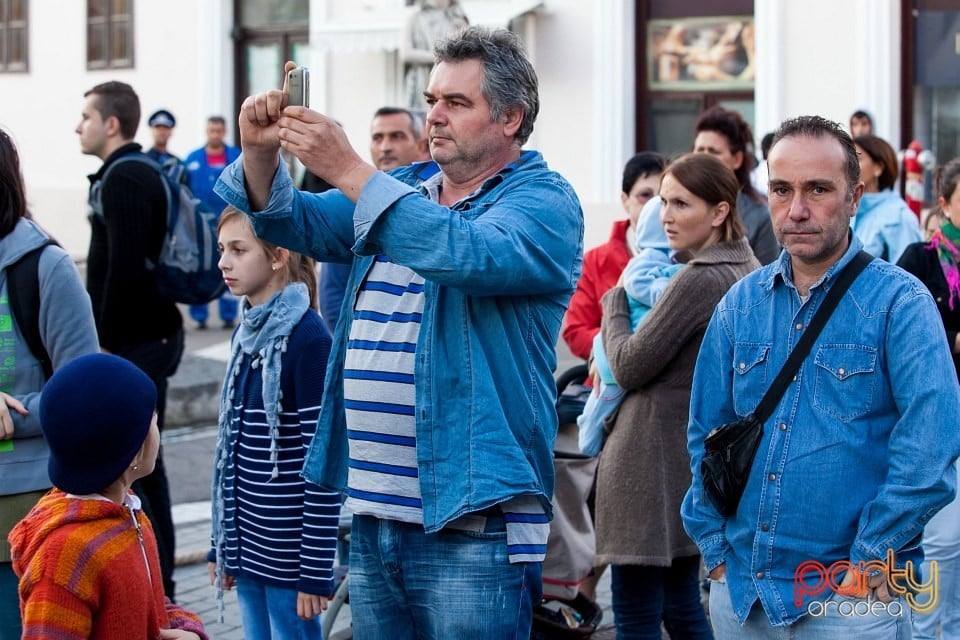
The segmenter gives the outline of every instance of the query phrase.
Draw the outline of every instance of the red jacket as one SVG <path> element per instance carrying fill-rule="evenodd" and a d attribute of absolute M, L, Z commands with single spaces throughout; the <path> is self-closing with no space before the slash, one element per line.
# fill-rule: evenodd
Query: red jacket
<path fill-rule="evenodd" d="M 583 257 L 582 273 L 566 313 L 562 336 L 572 353 L 579 358 L 588 359 L 592 350 L 594 337 L 599 332 L 602 314 L 600 301 L 603 294 L 616 284 L 631 255 L 626 243 L 626 233 L 630 220 L 622 220 L 614 223 L 609 240 L 604 244 L 587 251 Z"/>

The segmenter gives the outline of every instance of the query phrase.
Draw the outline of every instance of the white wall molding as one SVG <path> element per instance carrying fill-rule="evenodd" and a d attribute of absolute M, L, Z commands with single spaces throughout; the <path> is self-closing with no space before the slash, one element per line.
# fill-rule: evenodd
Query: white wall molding
<path fill-rule="evenodd" d="M 755 143 L 759 150 L 759 141 L 766 132 L 775 130 L 782 120 L 790 114 L 786 114 L 785 101 L 786 84 L 783 79 L 784 58 L 783 54 L 786 31 L 783 18 L 781 0 L 756 0 L 755 6 L 756 60 L 755 103 Z"/>
<path fill-rule="evenodd" d="M 634 152 L 635 128 L 635 83 L 634 62 L 635 58 L 634 3 L 630 0 L 598 0 L 594 3 L 593 40 L 593 152 L 594 164 L 592 185 L 589 192 L 580 194 L 582 199 L 590 201 L 609 201 L 619 192 L 623 165 Z"/>
<path fill-rule="evenodd" d="M 885 139 L 897 149 L 900 138 L 900 121 L 901 109 L 900 102 L 901 66 L 899 45 L 902 41 L 900 7 L 896 0 L 857 0 L 857 15 L 864 18 L 855 25 L 856 43 L 856 52 L 853 59 L 858 61 L 858 67 L 863 72 L 858 74 L 855 89 L 858 102 L 851 110 L 861 108 L 869 112 L 874 120 L 875 134 Z"/>

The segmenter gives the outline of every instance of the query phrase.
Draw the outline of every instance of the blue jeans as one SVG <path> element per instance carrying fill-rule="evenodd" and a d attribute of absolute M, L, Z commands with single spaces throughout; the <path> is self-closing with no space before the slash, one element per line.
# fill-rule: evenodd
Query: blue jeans
<path fill-rule="evenodd" d="M 651 639 L 661 640 L 661 622 L 672 638 L 713 640 L 703 607 L 700 601 L 699 578 L 700 555 L 673 559 L 671 567 L 663 567 L 632 565 L 611 565 L 612 606 L 617 630 L 617 640 Z"/>
<path fill-rule="evenodd" d="M 18 580 L 12 568 L 12 562 L 0 562 L 0 640 L 20 640 L 22 633 L 19 605 Z"/>
<path fill-rule="evenodd" d="M 225 323 L 232 323 L 236 321 L 238 310 L 238 299 L 232 295 L 229 290 L 225 290 L 223 294 L 218 298 L 218 310 L 221 320 Z M 189 314 L 194 321 L 198 323 L 206 323 L 209 316 L 208 304 L 203 304 L 199 305 L 189 305 Z"/>
<path fill-rule="evenodd" d="M 351 534 L 349 595 L 355 640 L 409 640 L 416 639 L 485 638 L 529 640 L 533 605 L 539 602 L 541 594 L 541 563 L 509 563 L 503 517 L 490 516 L 483 533 L 446 530 L 433 534 L 425 534 L 422 526 L 355 514 Z"/>
<path fill-rule="evenodd" d="M 923 546 L 925 557 L 921 570 L 922 580 L 929 581 L 931 574 L 930 561 L 936 561 L 938 577 L 937 602 L 932 611 L 925 613 L 913 613 L 913 639 L 918 640 L 931 640 L 937 637 L 936 632 L 939 625 L 941 640 L 960 640 L 960 556 L 960 496 L 936 514 L 926 525 L 923 536 Z M 926 603 L 927 599 L 921 599 L 921 604 Z"/>
<path fill-rule="evenodd" d="M 790 626 L 773 627 L 759 602 L 755 602 L 744 625 L 740 625 L 733 612 L 726 580 L 711 581 L 709 605 L 712 626 L 718 640 L 886 640 L 909 640 L 911 636 L 911 610 L 901 599 L 893 600 L 888 610 L 901 612 L 900 616 L 890 615 L 877 611 L 882 615 L 857 615 L 857 607 L 867 612 L 868 601 L 861 599 L 853 599 L 833 594 L 826 598 L 826 606 L 818 606 L 816 615 L 807 615 Z"/>
<path fill-rule="evenodd" d="M 236 581 L 238 602 L 240 607 L 244 636 L 253 640 L 306 640 L 319 639 L 321 635 L 320 615 L 308 621 L 301 620 L 297 614 L 297 590 L 268 585 L 247 576 L 240 576 Z"/>

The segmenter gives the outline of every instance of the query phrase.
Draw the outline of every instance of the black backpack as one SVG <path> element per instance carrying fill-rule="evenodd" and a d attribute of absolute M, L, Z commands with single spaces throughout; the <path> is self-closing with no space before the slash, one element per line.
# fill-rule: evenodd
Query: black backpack
<path fill-rule="evenodd" d="M 13 320 L 33 355 L 41 364 L 45 379 L 49 379 L 53 371 L 52 361 L 42 341 L 39 325 L 40 299 L 40 288 L 38 268 L 40 256 L 45 248 L 50 245 L 58 245 L 53 239 L 48 239 L 44 244 L 26 253 L 6 270 L 9 307 Z"/>
<path fill-rule="evenodd" d="M 169 161 L 162 166 L 143 153 L 131 153 L 117 158 L 92 187 L 89 201 L 93 214 L 103 219 L 101 194 L 102 186 L 113 168 L 123 162 L 133 161 L 147 165 L 157 173 L 163 185 L 167 201 L 167 228 L 157 261 L 147 260 L 147 269 L 154 274 L 157 287 L 162 296 L 175 302 L 189 304 L 204 304 L 219 297 L 225 290 L 222 273 L 218 266 L 219 254 L 216 228 L 219 212 L 213 212 L 193 194 L 183 181 L 183 163 Z"/>

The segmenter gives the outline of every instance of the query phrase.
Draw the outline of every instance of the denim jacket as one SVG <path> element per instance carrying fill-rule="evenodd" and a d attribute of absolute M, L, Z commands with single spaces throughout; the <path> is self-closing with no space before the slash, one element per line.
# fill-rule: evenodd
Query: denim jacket
<path fill-rule="evenodd" d="M 539 153 L 528 150 L 467 197 L 448 208 L 430 201 L 420 186 L 423 163 L 370 177 L 355 205 L 336 189 L 318 195 L 296 190 L 281 163 L 264 210 L 250 214 L 258 236 L 323 261 L 345 261 L 356 255 L 343 308 L 351 309 L 376 253 L 412 269 L 425 279 L 425 301 L 415 357 L 417 449 L 425 531 L 435 532 L 462 514 L 484 509 L 519 495 L 537 495 L 548 514 L 554 485 L 552 448 L 557 428 L 555 370 L 555 347 L 561 319 L 581 270 L 584 213 L 572 188 L 560 175 L 550 171 Z M 307 456 L 304 475 L 316 484 L 342 491 L 346 485 L 348 462 L 347 428 L 343 400 L 343 363 L 353 314 L 343 313 L 336 328 L 317 431 Z M 216 191 L 237 208 L 249 212 L 241 160 L 226 168 Z"/>
<path fill-rule="evenodd" d="M 773 626 L 790 624 L 804 615 L 809 600 L 825 600 L 831 593 L 804 596 L 799 607 L 794 600 L 794 572 L 804 561 L 818 561 L 828 568 L 835 561 L 884 561 L 892 548 L 898 567 L 911 560 L 917 569 L 923 554 L 919 546 L 925 523 L 953 497 L 956 483 L 950 467 L 960 452 L 960 392 L 935 305 L 926 288 L 904 270 L 875 259 L 859 276 L 840 302 L 767 423 L 737 514 L 723 519 L 703 496 L 700 470 L 704 439 L 710 429 L 753 412 L 841 270 L 863 246 L 851 233 L 851 247 L 812 288 L 805 304 L 792 283 L 790 256 L 784 251 L 778 260 L 736 283 L 718 305 L 703 340 L 693 381 L 688 440 L 693 479 L 681 509 L 685 527 L 700 548 L 708 571 L 726 562 L 726 578 L 735 614 L 742 624 L 758 597 Z"/>

